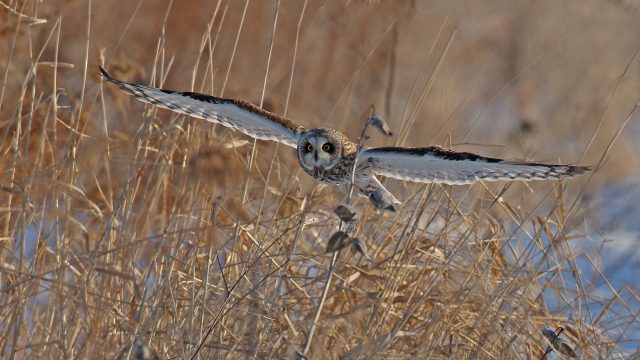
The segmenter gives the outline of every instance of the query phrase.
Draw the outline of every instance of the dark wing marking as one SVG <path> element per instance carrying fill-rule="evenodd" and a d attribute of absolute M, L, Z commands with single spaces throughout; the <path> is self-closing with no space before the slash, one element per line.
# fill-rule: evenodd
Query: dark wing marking
<path fill-rule="evenodd" d="M 221 98 L 194 92 L 180 92 L 129 83 L 111 77 L 101 66 L 100 69 L 101 75 L 108 81 L 117 85 L 125 92 L 144 102 L 179 113 L 236 129 L 247 135 L 258 139 L 278 141 L 292 147 L 296 147 L 301 133 L 305 129 L 290 120 L 267 111 L 250 103 L 238 100 Z"/>
<path fill-rule="evenodd" d="M 523 181 L 567 178 L 582 174 L 591 168 L 568 165 L 557 165 L 512 161 L 482 156 L 466 152 L 456 152 L 436 147 L 413 148 L 391 147 L 365 149 L 360 155 L 359 163 L 371 165 L 371 172 L 384 176 L 417 182 L 455 184 L 469 184 L 477 181 L 518 180 Z"/>

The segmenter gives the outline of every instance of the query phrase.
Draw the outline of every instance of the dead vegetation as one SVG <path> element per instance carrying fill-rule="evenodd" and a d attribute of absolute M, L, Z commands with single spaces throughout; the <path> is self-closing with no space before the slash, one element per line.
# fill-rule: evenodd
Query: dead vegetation
<path fill-rule="evenodd" d="M 533 1 L 406 2 L 262 1 L 2 1 L 0 12 L 0 291 L 0 353 L 3 358 L 114 358 L 132 344 L 145 343 L 162 359 L 291 358 L 303 350 L 312 326 L 315 333 L 306 355 L 310 358 L 540 358 L 547 346 L 539 329 L 561 327 L 583 359 L 638 356 L 639 288 L 625 285 L 604 296 L 596 286 L 609 283 L 599 259 L 576 244 L 598 234 L 598 214 L 588 200 L 598 187 L 637 170 L 637 133 L 624 126 L 637 115 L 640 60 L 635 58 L 640 34 L 639 14 L 615 1 Z M 597 165 L 595 172 L 570 182 L 479 184 L 455 187 L 387 182 L 403 202 L 396 214 L 375 212 L 365 199 L 352 204 L 359 218 L 351 234 L 365 243 L 372 261 L 345 250 L 335 257 L 332 282 L 325 286 L 332 255 L 324 253 L 329 239 L 342 225 L 332 211 L 343 199 L 336 189 L 315 184 L 298 167 L 293 152 L 204 123 L 145 107 L 102 83 L 97 74 L 98 63 L 125 80 L 241 98 L 295 119 L 307 127 L 329 125 L 356 137 L 373 103 L 392 129 L 393 140 L 372 133 L 368 144 L 441 145 L 488 155 Z M 320 313 L 316 311 L 324 290 L 327 296 Z"/>

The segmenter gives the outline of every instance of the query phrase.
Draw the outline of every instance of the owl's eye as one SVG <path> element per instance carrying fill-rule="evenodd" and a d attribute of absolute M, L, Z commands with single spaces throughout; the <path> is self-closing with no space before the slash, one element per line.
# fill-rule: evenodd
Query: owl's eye
<path fill-rule="evenodd" d="M 311 152 L 313 150 L 313 146 L 311 144 L 307 144 L 307 147 L 306 145 L 305 149 L 307 152 Z"/>
<path fill-rule="evenodd" d="M 333 150 L 333 146 L 331 144 L 327 143 L 326 143 L 322 145 L 322 150 L 325 152 L 331 152 Z"/>

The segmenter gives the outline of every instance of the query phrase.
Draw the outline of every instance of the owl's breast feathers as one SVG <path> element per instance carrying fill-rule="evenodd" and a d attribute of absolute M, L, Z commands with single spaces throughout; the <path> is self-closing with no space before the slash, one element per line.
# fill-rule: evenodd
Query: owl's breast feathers
<path fill-rule="evenodd" d="M 340 161 L 334 166 L 329 169 L 327 169 L 323 172 L 322 177 L 317 179 L 323 182 L 333 184 L 342 184 L 349 183 L 351 179 L 353 168 L 355 161 L 356 155 L 356 151 L 349 154 L 341 157 Z"/>

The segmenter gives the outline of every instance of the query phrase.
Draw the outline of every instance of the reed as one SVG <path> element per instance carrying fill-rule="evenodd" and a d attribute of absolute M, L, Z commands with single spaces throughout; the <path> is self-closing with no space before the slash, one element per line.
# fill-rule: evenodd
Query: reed
<path fill-rule="evenodd" d="M 637 117 L 639 20 L 626 2 L 586 0 L 578 2 L 413 2 L 237 1 L 1 1 L 0 14 L 0 351 L 2 358 L 113 358 L 143 343 L 162 359 L 291 358 L 297 353 L 316 359 L 329 358 L 540 358 L 547 348 L 539 329 L 559 327 L 583 359 L 630 357 L 638 346 L 640 296 L 633 284 L 615 288 L 604 273 L 599 252 L 587 252 L 580 244 L 599 237 L 599 211 L 590 199 L 600 186 L 633 173 L 636 139 L 625 125 Z M 442 145 L 492 156 L 521 157 L 596 165 L 594 173 L 568 182 L 479 184 L 457 187 L 386 182 L 403 202 L 396 213 L 377 213 L 364 198 L 351 204 L 359 216 L 350 234 L 366 243 L 372 262 L 357 253 L 324 254 L 328 238 L 342 226 L 332 211 L 344 198 L 335 188 L 316 184 L 298 168 L 294 152 L 220 128 L 141 105 L 100 82 L 98 64 L 125 80 L 246 99 L 308 126 L 333 126 L 356 138 L 374 103 L 396 135 L 398 145 Z M 389 144 L 389 139 L 371 133 L 371 145 Z"/>

